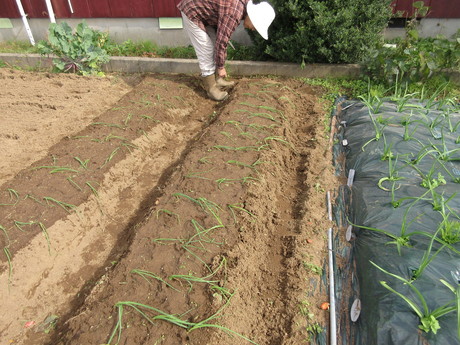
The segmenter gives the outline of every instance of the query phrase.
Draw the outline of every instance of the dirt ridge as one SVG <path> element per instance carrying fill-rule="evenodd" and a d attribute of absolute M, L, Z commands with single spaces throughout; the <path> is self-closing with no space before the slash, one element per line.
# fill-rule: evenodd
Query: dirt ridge
<path fill-rule="evenodd" d="M 318 105 L 317 92 L 299 80 L 280 78 L 241 78 L 230 92 L 229 100 L 218 104 L 207 99 L 196 78 L 182 75 L 146 75 L 127 94 L 105 112 L 92 119 L 86 128 L 65 138 L 50 148 L 47 157 L 34 163 L 35 170 L 26 170 L 3 186 L 0 202 L 16 198 L 7 188 L 15 189 L 19 196 L 17 205 L 0 210 L 8 221 L 8 233 L 30 237 L 19 246 L 19 237 L 10 239 L 15 245 L 0 240 L 13 254 L 12 292 L 3 294 L 4 304 L 18 303 L 15 312 L 0 321 L 0 335 L 14 344 L 99 344 L 105 342 L 134 344 L 209 344 L 230 345 L 236 342 L 266 344 L 299 344 L 316 335 L 317 329 L 308 325 L 327 325 L 327 312 L 318 308 L 318 303 L 326 298 L 320 275 L 326 251 L 323 231 L 330 225 L 326 218 L 325 194 L 336 182 L 331 166 L 329 141 L 323 129 L 324 110 Z M 27 232 L 13 232 L 17 219 L 33 222 Z M 57 324 L 44 334 L 44 321 L 48 315 L 58 315 Z M 179 318 L 184 328 L 157 319 L 161 316 Z M 191 326 L 209 318 L 213 326 L 190 331 Z M 4 264 L 0 281 L 8 281 L 8 266 Z M 50 206 L 48 195 L 67 204 Z M 46 226 L 50 238 L 45 237 L 37 222 Z M 207 283 L 187 280 L 206 277 Z M 36 265 L 27 264 L 32 258 L 39 258 Z M 149 319 L 142 317 L 137 310 L 148 313 Z M 51 107 L 41 107 L 40 111 L 52 111 Z M 34 198 L 23 198 L 30 193 Z"/>

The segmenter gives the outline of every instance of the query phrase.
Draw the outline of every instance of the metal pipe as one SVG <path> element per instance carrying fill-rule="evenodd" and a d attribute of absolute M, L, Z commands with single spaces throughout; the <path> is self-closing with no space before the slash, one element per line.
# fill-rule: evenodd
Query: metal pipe
<path fill-rule="evenodd" d="M 330 345 L 337 345 L 337 338 L 336 331 L 337 333 L 336 318 L 336 313 L 335 290 L 334 270 L 333 259 L 332 231 L 332 227 L 328 229 L 328 250 L 329 272 L 329 279 L 330 317 Z M 330 221 L 332 221 L 332 210 L 330 197 L 330 193 L 328 190 L 327 194 L 328 210 L 328 216 Z"/>
<path fill-rule="evenodd" d="M 30 41 L 30 42 L 33 46 L 35 45 L 35 41 L 31 30 L 27 19 L 27 15 L 25 14 L 24 9 L 22 5 L 21 0 L 16 0 L 16 3 L 18 7 L 18 9 L 22 18 L 23 23 Z"/>
<path fill-rule="evenodd" d="M 55 15 L 54 10 L 51 3 L 51 0 L 45 0 L 49 17 L 51 22 L 54 23 L 56 23 Z"/>
<path fill-rule="evenodd" d="M 72 0 L 68 0 L 68 3 L 70 11 L 72 14 L 74 13 L 71 1 Z"/>

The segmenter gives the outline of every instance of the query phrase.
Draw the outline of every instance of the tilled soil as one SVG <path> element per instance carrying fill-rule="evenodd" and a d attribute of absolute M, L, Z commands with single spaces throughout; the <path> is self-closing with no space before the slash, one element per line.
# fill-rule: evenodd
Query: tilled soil
<path fill-rule="evenodd" d="M 326 256 L 326 232 L 330 225 L 327 219 L 326 192 L 336 186 L 323 105 L 317 100 L 322 93 L 299 80 L 276 78 L 239 78 L 226 101 L 219 103 L 208 101 L 195 76 L 178 75 L 113 76 L 103 79 L 12 71 L 0 69 L 0 77 L 10 83 L 11 96 L 1 95 L 6 120 L 21 105 L 52 104 L 46 107 L 38 107 L 42 121 L 30 119 L 32 112 L 24 108 L 14 122 L 1 122 L 2 138 L 17 142 L 2 154 L 4 180 L 0 190 L 0 244 L 3 250 L 0 284 L 2 304 L 7 312 L 0 317 L 0 338 L 12 344 L 231 344 L 237 343 L 278 344 L 301 344 L 313 337 L 318 323 L 327 331 L 328 311 L 318 308 L 328 297 L 321 274 Z M 68 108 L 56 101 L 52 85 L 62 84 L 62 94 L 72 99 L 72 88 L 84 83 L 91 97 Z M 15 86 L 34 80 L 41 86 L 15 98 Z M 43 146 L 34 147 L 34 131 L 21 132 L 24 124 L 34 120 Z M 21 158 L 21 154 L 33 149 L 38 153 Z M 57 118 L 54 123 L 41 125 L 53 115 Z M 8 159 L 20 161 L 15 169 Z M 89 104 L 94 111 L 87 114 Z"/>

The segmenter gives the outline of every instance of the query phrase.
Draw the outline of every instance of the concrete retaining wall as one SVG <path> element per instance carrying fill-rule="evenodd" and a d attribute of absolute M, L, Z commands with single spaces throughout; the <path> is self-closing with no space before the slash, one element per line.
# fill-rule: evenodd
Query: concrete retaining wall
<path fill-rule="evenodd" d="M 290 77 L 324 78 L 329 77 L 348 77 L 355 78 L 360 75 L 360 66 L 353 64 L 309 64 L 302 68 L 298 64 L 290 63 L 257 62 L 251 61 L 227 61 L 227 72 L 231 75 L 239 76 L 262 75 L 274 75 Z M 112 57 L 110 61 L 104 67 L 104 71 L 109 72 L 136 73 L 172 73 L 199 74 L 198 61 L 195 59 L 174 59 L 154 58 Z M 0 60 L 12 66 L 17 66 L 25 69 L 30 68 L 50 69 L 52 66 L 52 59 L 41 56 L 37 54 L 16 54 L 0 53 Z"/>

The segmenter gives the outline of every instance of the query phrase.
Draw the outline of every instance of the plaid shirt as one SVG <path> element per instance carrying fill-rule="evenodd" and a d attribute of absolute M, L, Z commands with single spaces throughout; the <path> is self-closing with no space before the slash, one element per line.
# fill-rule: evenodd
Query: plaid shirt
<path fill-rule="evenodd" d="M 189 19 L 205 31 L 205 26 L 213 26 L 217 28 L 216 36 L 215 57 L 216 68 L 223 68 L 227 55 L 227 46 L 231 36 L 246 15 L 246 6 L 249 0 L 182 0 L 177 6 L 179 10 L 185 14 Z"/>

